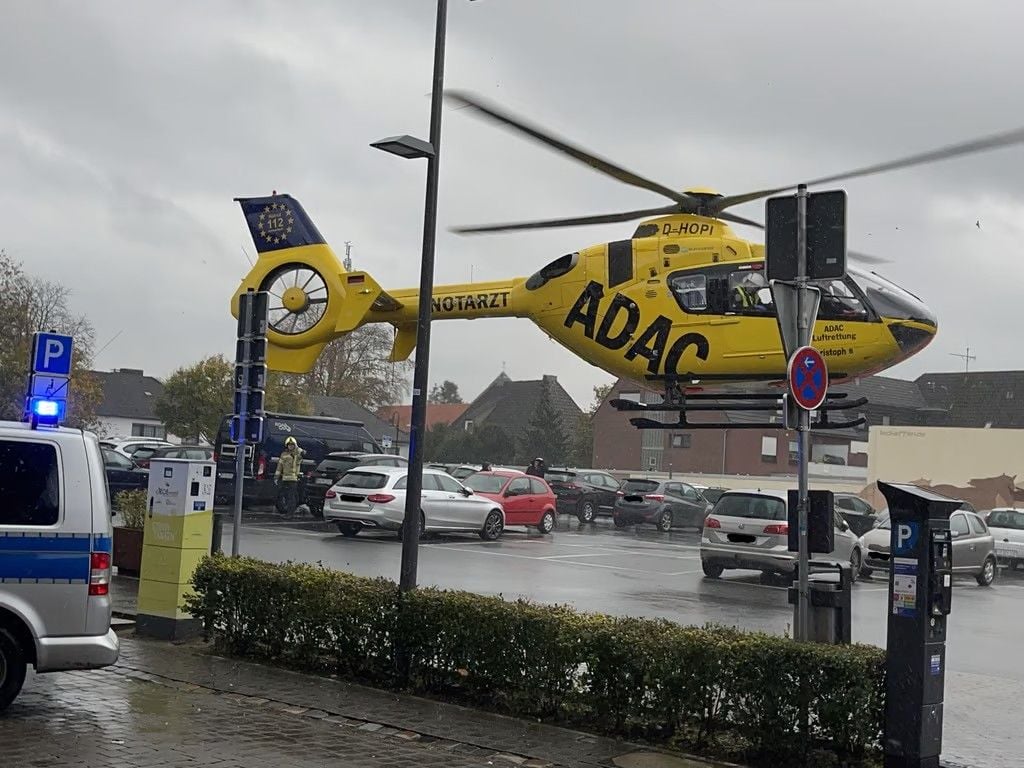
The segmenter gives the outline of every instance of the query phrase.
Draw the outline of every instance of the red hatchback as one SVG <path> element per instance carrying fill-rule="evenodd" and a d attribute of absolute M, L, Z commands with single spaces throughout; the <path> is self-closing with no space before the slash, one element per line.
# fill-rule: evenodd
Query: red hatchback
<path fill-rule="evenodd" d="M 462 482 L 475 493 L 498 502 L 504 509 L 506 526 L 515 525 L 535 526 L 541 533 L 548 534 L 553 530 L 556 519 L 556 496 L 544 480 L 515 471 L 500 471 L 478 472 L 465 478 Z"/>

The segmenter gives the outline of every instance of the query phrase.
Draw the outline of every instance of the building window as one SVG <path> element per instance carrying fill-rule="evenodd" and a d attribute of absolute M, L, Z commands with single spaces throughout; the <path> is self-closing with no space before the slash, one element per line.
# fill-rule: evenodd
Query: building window
<path fill-rule="evenodd" d="M 132 423 L 132 437 L 146 437 L 160 439 L 162 440 L 166 438 L 166 428 L 161 425 L 157 425 L 137 423 Z"/>
<path fill-rule="evenodd" d="M 469 432 L 473 432 L 474 422 L 471 418 L 464 421 L 464 431 Z"/>
<path fill-rule="evenodd" d="M 761 458 L 764 463 L 776 463 L 777 459 L 777 438 L 773 436 L 762 436 L 761 451 Z"/>
<path fill-rule="evenodd" d="M 788 446 L 788 460 L 790 464 L 796 464 L 798 461 L 798 441 L 789 441 Z"/>
<path fill-rule="evenodd" d="M 691 434 L 678 434 L 672 436 L 672 448 L 680 448 L 687 449 L 691 447 Z"/>

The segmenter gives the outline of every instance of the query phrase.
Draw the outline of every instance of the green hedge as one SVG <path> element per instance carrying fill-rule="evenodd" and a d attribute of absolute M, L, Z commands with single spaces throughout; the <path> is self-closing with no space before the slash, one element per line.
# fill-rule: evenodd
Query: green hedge
<path fill-rule="evenodd" d="M 385 687 L 405 689 L 608 734 L 774 766 L 781 759 L 822 766 L 867 764 L 879 753 L 883 719 L 884 655 L 875 647 L 802 644 L 783 638 L 720 627 L 684 627 L 662 620 L 634 619 L 577 613 L 570 609 L 425 588 L 401 597 L 392 581 L 368 579 L 309 565 L 279 564 L 217 555 L 203 560 L 194 576 L 196 593 L 187 606 L 223 651 L 277 661 L 298 668 L 324 670 Z"/>

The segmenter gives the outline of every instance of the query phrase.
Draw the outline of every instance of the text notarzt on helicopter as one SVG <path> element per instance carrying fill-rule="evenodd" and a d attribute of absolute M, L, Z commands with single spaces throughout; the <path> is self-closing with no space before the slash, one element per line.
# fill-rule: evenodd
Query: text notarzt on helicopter
<path fill-rule="evenodd" d="M 592 280 L 584 289 L 566 316 L 564 324 L 567 329 L 578 323 L 583 326 L 583 331 L 586 337 L 611 350 L 621 349 L 631 340 L 640 322 L 640 311 L 636 302 L 623 294 L 616 292 L 598 327 L 599 304 L 604 295 L 604 287 Z M 648 360 L 648 372 L 658 375 L 663 357 L 665 361 L 664 372 L 668 374 L 679 373 L 678 366 L 684 352 L 690 347 L 695 347 L 697 358 L 706 361 L 709 355 L 710 347 L 707 338 L 698 333 L 685 333 L 672 343 L 665 355 L 673 322 L 660 313 L 646 328 L 624 354 L 625 359 L 631 361 L 639 356 Z M 624 324 L 618 333 L 611 335 L 611 329 L 621 313 L 625 313 Z"/>
<path fill-rule="evenodd" d="M 449 312 L 457 310 L 461 311 L 469 309 L 502 308 L 507 308 L 509 293 L 505 291 L 488 293 L 453 295 L 432 298 L 432 312 Z"/>

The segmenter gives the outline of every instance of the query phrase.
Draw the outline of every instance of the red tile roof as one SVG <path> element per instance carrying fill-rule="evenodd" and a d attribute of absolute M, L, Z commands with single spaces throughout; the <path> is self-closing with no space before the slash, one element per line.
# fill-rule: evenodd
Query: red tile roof
<path fill-rule="evenodd" d="M 468 404 L 438 404 L 432 403 L 427 405 L 426 426 L 429 429 L 437 424 L 448 424 L 457 419 L 468 408 Z M 407 429 L 411 421 L 412 405 L 394 405 L 382 407 L 377 414 L 380 418 L 390 423 L 397 414 L 398 426 L 402 429 Z"/>

